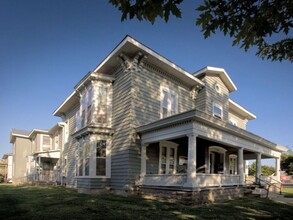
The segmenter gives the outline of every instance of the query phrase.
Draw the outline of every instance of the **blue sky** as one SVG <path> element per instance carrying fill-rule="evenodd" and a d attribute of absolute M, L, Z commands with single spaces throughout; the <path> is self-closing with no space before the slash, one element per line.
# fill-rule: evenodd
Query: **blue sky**
<path fill-rule="evenodd" d="M 292 64 L 286 61 L 281 63 L 262 60 L 255 56 L 255 49 L 245 52 L 237 47 L 232 47 L 232 40 L 219 33 L 205 40 L 199 27 L 195 26 L 197 1 L 185 1 L 181 7 L 183 15 L 182 19 L 171 18 L 168 24 L 159 19 L 154 25 L 134 20 L 121 23 L 120 19 L 121 13 L 106 1 L 92 0 L 85 1 L 81 0 L 0 0 L 0 82 L 1 86 L 0 101 L 0 156 L 12 150 L 9 140 L 10 128 L 16 128 L 30 130 L 34 128 L 45 129 L 50 128 L 60 120 L 51 114 L 72 91 L 77 82 L 89 71 L 94 69 L 111 50 L 128 34 L 190 72 L 194 72 L 206 66 L 221 67 L 225 69 L 239 90 L 231 93 L 230 97 L 256 115 L 257 119 L 248 123 L 248 130 L 281 145 L 293 148 L 293 73 Z"/>

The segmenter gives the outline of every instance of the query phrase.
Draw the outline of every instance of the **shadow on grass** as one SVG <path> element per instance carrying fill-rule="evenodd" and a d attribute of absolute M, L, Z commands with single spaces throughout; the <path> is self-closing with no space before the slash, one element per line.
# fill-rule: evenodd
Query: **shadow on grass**
<path fill-rule="evenodd" d="M 226 203 L 216 204 L 209 204 L 198 206 L 186 206 L 178 204 L 172 204 L 132 197 L 124 197 L 113 195 L 94 195 L 78 194 L 75 190 L 58 187 L 16 187 L 9 185 L 0 185 L 0 213 L 1 219 L 97 219 L 291 219 L 293 214 L 293 205 L 275 202 L 265 199 L 245 199 L 230 201 Z"/>

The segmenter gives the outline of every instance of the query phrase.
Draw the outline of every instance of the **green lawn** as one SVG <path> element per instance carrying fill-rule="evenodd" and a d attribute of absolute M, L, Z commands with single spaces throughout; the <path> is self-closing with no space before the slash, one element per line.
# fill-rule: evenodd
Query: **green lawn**
<path fill-rule="evenodd" d="M 292 219 L 293 213 L 293 205 L 275 202 L 265 199 L 245 199 L 230 201 L 225 203 L 204 205 L 191 207 L 182 205 L 165 203 L 137 198 L 129 197 L 128 198 L 111 195 L 92 195 L 78 194 L 75 190 L 58 187 L 16 187 L 9 185 L 0 185 L 0 219 L 51 219 L 125 219 Z"/>
<path fill-rule="evenodd" d="M 282 193 L 284 196 L 285 197 L 289 198 L 293 198 L 293 188 L 282 188 Z"/>

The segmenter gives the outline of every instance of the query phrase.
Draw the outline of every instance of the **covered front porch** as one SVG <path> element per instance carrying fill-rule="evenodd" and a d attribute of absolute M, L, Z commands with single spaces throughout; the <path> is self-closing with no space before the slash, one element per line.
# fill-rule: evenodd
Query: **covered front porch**
<path fill-rule="evenodd" d="M 58 151 L 52 151 L 48 152 L 40 152 L 28 157 L 28 180 L 32 182 L 53 182 L 60 181 L 61 177 L 61 174 L 59 165 L 60 152 Z"/>
<path fill-rule="evenodd" d="M 139 184 L 143 186 L 166 187 L 176 187 L 190 189 L 229 186 L 241 186 L 245 185 L 245 176 L 247 173 L 246 160 L 255 158 L 257 163 L 256 178 L 256 183 L 261 174 L 261 158 L 275 158 L 276 162 L 276 179 L 279 180 L 280 162 L 280 157 L 282 148 L 260 137 L 210 116 L 196 110 L 192 110 L 184 113 L 167 118 L 158 121 L 138 128 L 137 130 L 141 138 L 141 172 Z"/>

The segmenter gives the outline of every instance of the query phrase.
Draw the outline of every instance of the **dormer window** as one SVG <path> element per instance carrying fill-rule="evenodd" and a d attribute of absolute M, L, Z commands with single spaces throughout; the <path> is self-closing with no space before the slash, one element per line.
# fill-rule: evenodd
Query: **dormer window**
<path fill-rule="evenodd" d="M 213 106 L 213 116 L 218 117 L 216 118 L 222 119 L 223 117 L 223 110 L 222 106 L 217 103 L 214 103 Z"/>

